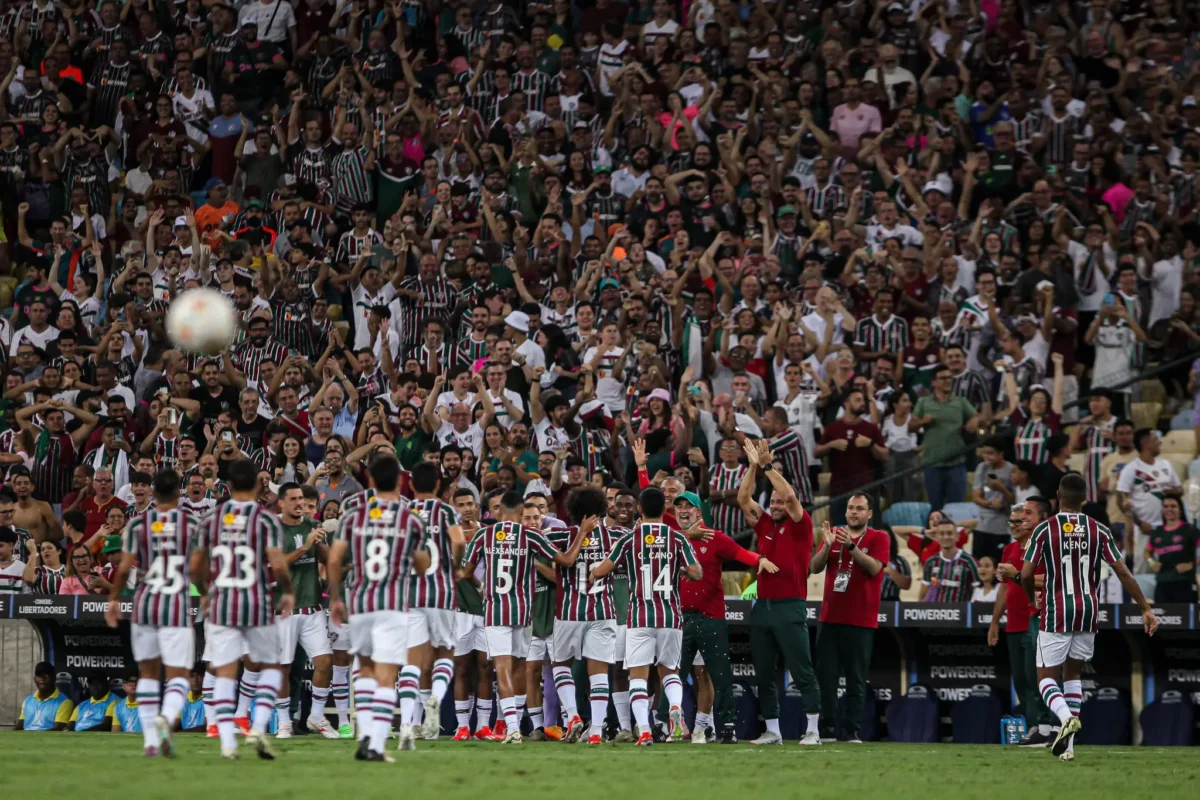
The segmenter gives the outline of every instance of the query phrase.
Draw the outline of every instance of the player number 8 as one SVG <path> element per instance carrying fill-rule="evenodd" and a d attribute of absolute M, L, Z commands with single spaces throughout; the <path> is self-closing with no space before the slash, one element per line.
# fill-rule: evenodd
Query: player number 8
<path fill-rule="evenodd" d="M 389 572 L 390 543 L 384 539 L 374 539 L 366 545 L 366 557 L 364 567 L 365 577 L 370 581 L 379 581 L 385 578 Z"/>

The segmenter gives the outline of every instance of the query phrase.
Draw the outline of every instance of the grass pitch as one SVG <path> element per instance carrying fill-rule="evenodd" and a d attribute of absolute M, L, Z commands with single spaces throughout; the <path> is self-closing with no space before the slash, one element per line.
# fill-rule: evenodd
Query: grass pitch
<path fill-rule="evenodd" d="M 278 760 L 266 763 L 244 748 L 239 762 L 221 761 L 217 742 L 193 735 L 176 736 L 179 758 L 150 760 L 142 757 L 139 734 L 6 732 L 0 735 L 0 753 L 4 754 L 3 796 L 14 798 L 122 798 L 237 800 L 241 798 L 389 798 L 477 798 L 558 796 L 630 799 L 687 797 L 756 799 L 767 797 L 836 798 L 902 798 L 1035 797 L 1057 793 L 1076 798 L 1196 797 L 1200 766 L 1196 748 L 1079 748 L 1074 763 L 1060 763 L 1047 752 L 997 746 L 871 744 L 832 744 L 806 750 L 791 742 L 779 747 L 670 744 L 640 750 L 632 745 L 605 745 L 599 748 L 550 742 L 505 746 L 495 743 L 419 742 L 416 753 L 394 753 L 396 764 L 366 764 L 352 760 L 353 743 L 307 736 L 273 743 Z"/>

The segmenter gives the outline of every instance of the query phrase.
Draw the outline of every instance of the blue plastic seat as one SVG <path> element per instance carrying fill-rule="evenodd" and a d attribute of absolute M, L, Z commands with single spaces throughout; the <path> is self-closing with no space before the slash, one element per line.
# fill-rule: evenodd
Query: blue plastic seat
<path fill-rule="evenodd" d="M 932 506 L 926 502 L 903 502 L 891 505 L 883 512 L 882 521 L 886 524 L 892 526 L 902 525 L 924 527 Z"/>
<path fill-rule="evenodd" d="M 960 524 L 968 520 L 979 520 L 980 508 L 973 503 L 965 502 L 947 503 L 942 509 L 943 514 L 953 520 L 956 524 Z"/>

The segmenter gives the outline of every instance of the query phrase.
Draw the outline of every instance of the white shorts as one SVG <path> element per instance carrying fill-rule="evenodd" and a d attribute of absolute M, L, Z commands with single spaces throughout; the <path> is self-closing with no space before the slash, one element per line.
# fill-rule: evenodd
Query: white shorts
<path fill-rule="evenodd" d="M 678 668 L 681 657 L 682 645 L 682 629 L 644 628 L 629 628 L 626 637 L 625 667 L 628 669 L 656 664 L 673 669 Z"/>
<path fill-rule="evenodd" d="M 459 657 L 469 655 L 475 651 L 486 652 L 487 648 L 483 632 L 483 617 L 474 615 L 464 612 L 455 612 L 455 649 L 454 656 Z"/>
<path fill-rule="evenodd" d="M 1067 660 L 1090 661 L 1094 652 L 1095 634 L 1078 632 L 1053 632 L 1039 631 L 1037 641 L 1036 666 L 1040 668 L 1061 666 Z"/>
<path fill-rule="evenodd" d="M 545 662 L 551 659 L 553 651 L 553 635 L 549 638 L 531 637 L 527 660 L 537 662 Z"/>
<path fill-rule="evenodd" d="M 454 648 L 457 642 L 456 616 L 457 612 L 452 610 L 431 608 L 414 608 L 409 613 L 408 647 L 411 649 L 428 642 L 435 648 Z"/>
<path fill-rule="evenodd" d="M 529 652 L 532 638 L 532 626 L 484 626 L 484 636 L 489 658 L 494 658 L 498 656 L 510 656 L 521 659 L 526 658 Z"/>
<path fill-rule="evenodd" d="M 156 659 L 161 659 L 163 665 L 171 667 L 191 669 L 195 662 L 195 633 L 192 627 L 164 627 L 135 624 L 131 624 L 131 642 L 134 659 L 139 662 Z"/>
<path fill-rule="evenodd" d="M 625 661 L 626 649 L 626 641 L 628 629 L 627 625 L 618 623 L 616 627 L 614 654 L 614 663 L 622 663 Z"/>
<path fill-rule="evenodd" d="M 279 663 L 289 665 L 295 660 L 297 644 L 302 646 L 308 658 L 332 654 L 330 637 L 324 613 L 303 615 L 295 614 L 276 621 L 276 626 L 279 630 L 280 648 Z"/>
<path fill-rule="evenodd" d="M 406 665 L 409 618 L 408 613 L 397 611 L 377 611 L 361 614 L 351 614 L 349 623 L 351 643 L 350 653 L 370 659 L 375 662 L 396 665 Z"/>
<path fill-rule="evenodd" d="M 557 663 L 573 660 L 581 657 L 608 664 L 616 663 L 617 627 L 616 620 L 588 621 L 566 621 L 556 619 L 554 623 L 553 652 L 553 660 Z"/>
<path fill-rule="evenodd" d="M 208 622 L 205 629 L 206 640 L 205 659 L 215 667 L 219 667 L 239 662 L 244 655 L 259 664 L 277 664 L 279 657 L 279 632 L 276 624 L 258 627 L 229 627 Z"/>

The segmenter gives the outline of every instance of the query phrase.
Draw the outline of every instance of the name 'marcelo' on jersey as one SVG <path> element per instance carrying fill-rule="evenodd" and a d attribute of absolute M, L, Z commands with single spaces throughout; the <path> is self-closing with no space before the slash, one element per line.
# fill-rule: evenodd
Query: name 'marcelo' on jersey
<path fill-rule="evenodd" d="M 183 508 L 160 511 L 153 507 L 137 514 L 127 523 L 123 535 L 122 550 L 134 555 L 134 567 L 139 578 L 134 591 L 132 621 L 137 624 L 165 627 L 189 627 L 192 623 L 190 615 L 190 556 L 199 536 L 201 523 L 198 517 Z"/>
<path fill-rule="evenodd" d="M 697 562 L 692 546 L 685 536 L 662 523 L 642 523 L 618 539 L 607 558 L 615 564 L 625 563 L 629 577 L 630 595 L 627 625 L 631 628 L 683 628 L 683 622 L 679 598 L 680 571 Z"/>
<path fill-rule="evenodd" d="M 276 516 L 254 501 L 227 500 L 216 507 L 203 527 L 198 545 L 206 549 L 209 559 L 209 605 L 206 617 L 208 622 L 229 627 L 261 627 L 273 623 L 272 580 L 267 555 L 267 549 L 282 548 L 283 526 Z"/>
<path fill-rule="evenodd" d="M 1048 632 L 1095 632 L 1097 627 L 1098 591 L 1100 584 L 1102 561 L 1112 565 L 1123 558 L 1110 530 L 1087 515 L 1080 513 L 1057 513 L 1036 527 L 1026 550 L 1025 561 L 1045 567 L 1045 601 L 1040 620 L 1041 630 Z"/>
<path fill-rule="evenodd" d="M 410 586 L 413 576 L 413 555 L 426 537 L 425 525 L 419 517 L 409 511 L 405 500 L 389 500 L 374 496 L 356 507 L 351 513 L 342 515 L 335 536 L 347 542 L 349 566 L 346 582 L 346 603 L 349 614 L 362 614 L 380 611 L 407 611 Z"/>
<path fill-rule="evenodd" d="M 456 585 L 453 546 L 448 532 L 449 528 L 460 524 L 459 515 L 453 507 L 435 498 L 410 500 L 407 509 L 422 521 L 425 527 L 425 537 L 420 546 L 430 553 L 430 567 L 424 576 L 414 576 L 411 589 L 410 606 L 414 608 L 431 608 L 451 610 L 456 609 Z"/>
<path fill-rule="evenodd" d="M 558 601 L 557 618 L 564 621 L 596 621 L 616 619 L 616 610 L 613 597 L 613 575 L 596 580 L 589 586 L 590 570 L 607 556 L 621 536 L 629 533 L 628 529 L 610 527 L 600 522 L 583 540 L 578 559 L 572 567 L 558 566 Z M 578 527 L 551 530 L 547 536 L 554 545 L 565 551 L 578 532 Z"/>
<path fill-rule="evenodd" d="M 537 572 L 533 563 L 537 556 L 550 561 L 559 552 L 540 531 L 529 529 L 516 522 L 498 522 L 477 532 L 468 545 L 464 561 L 469 564 L 481 561 L 484 567 L 482 582 L 485 625 L 523 627 L 531 624 L 532 606 Z"/>

